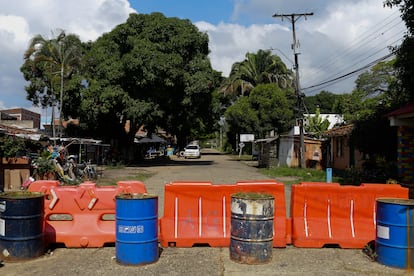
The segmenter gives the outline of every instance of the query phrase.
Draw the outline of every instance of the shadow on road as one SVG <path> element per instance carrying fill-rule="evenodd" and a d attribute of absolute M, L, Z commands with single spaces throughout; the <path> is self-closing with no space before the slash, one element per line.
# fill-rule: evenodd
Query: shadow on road
<path fill-rule="evenodd" d="M 206 166 L 211 165 L 215 162 L 211 160 L 203 160 L 203 156 L 201 159 L 189 159 L 179 158 L 171 159 L 168 157 L 163 156 L 161 157 L 157 157 L 155 158 L 142 160 L 134 164 L 128 165 L 131 166 L 143 167 L 162 166 Z"/>

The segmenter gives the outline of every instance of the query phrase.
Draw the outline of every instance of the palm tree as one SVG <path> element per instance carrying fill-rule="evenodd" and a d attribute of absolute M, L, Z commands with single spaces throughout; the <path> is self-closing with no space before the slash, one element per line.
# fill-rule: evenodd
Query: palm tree
<path fill-rule="evenodd" d="M 62 106 L 63 108 L 64 79 L 69 79 L 74 71 L 80 64 L 81 56 L 82 52 L 81 43 L 78 37 L 73 34 L 66 35 L 64 31 L 60 30 L 59 34 L 54 38 L 49 40 L 40 35 L 36 35 L 31 41 L 24 55 L 24 59 L 33 59 L 33 65 L 35 66 L 40 63 L 43 63 L 46 71 L 45 74 L 50 81 L 50 88 L 52 92 L 52 107 L 54 107 L 56 100 L 53 90 L 53 76 L 58 74 L 60 78 L 59 105 L 59 137 L 63 136 L 61 130 L 63 115 Z M 54 129 L 54 121 L 51 122 Z"/>
<path fill-rule="evenodd" d="M 229 76 L 221 88 L 224 93 L 229 94 L 243 95 L 247 92 L 248 93 L 252 89 L 259 84 L 269 83 L 273 83 L 282 88 L 292 87 L 293 83 L 293 75 L 292 71 L 287 69 L 285 64 L 282 61 L 279 56 L 270 54 L 272 53 L 268 50 L 260 50 L 256 53 L 247 53 L 244 61 L 234 63 Z"/>

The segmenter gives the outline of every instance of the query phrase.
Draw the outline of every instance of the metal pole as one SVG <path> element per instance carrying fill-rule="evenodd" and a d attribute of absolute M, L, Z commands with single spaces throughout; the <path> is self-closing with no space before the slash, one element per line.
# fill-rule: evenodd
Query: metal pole
<path fill-rule="evenodd" d="M 299 69 L 298 57 L 299 53 L 296 52 L 297 47 L 298 49 L 295 28 L 295 22 L 303 16 L 312 16 L 314 13 L 305 13 L 297 14 L 274 14 L 273 17 L 278 17 L 287 18 L 291 22 L 292 26 L 293 42 L 292 47 L 294 55 L 295 67 L 295 79 L 296 83 L 295 92 L 297 98 L 298 112 L 297 116 L 299 129 L 300 133 L 299 150 L 299 167 L 304 168 L 306 167 L 304 155 L 305 147 L 304 139 L 303 122 L 303 114 L 304 110 L 303 99 L 303 95 L 300 88 Z"/>

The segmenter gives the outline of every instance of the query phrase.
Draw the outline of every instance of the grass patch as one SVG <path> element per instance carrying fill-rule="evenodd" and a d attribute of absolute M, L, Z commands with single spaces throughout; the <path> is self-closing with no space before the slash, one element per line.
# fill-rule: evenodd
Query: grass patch
<path fill-rule="evenodd" d="M 104 166 L 106 170 L 122 169 L 126 168 L 125 167 L 125 165 L 118 164 L 116 165 L 108 165 Z"/>
<path fill-rule="evenodd" d="M 261 173 L 272 178 L 285 177 L 291 177 L 294 179 L 286 181 L 283 181 L 283 183 L 288 184 L 295 184 L 301 182 L 326 182 L 326 172 L 322 170 L 311 169 L 307 168 L 298 168 L 280 167 L 276 167 L 278 168 L 260 169 Z M 341 179 L 338 177 L 332 177 L 332 182 L 340 182 Z"/>
<path fill-rule="evenodd" d="M 239 158 L 239 155 L 231 155 L 231 159 L 238 161 L 252 161 L 253 157 L 252 159 L 252 155 L 241 155 Z"/>
<path fill-rule="evenodd" d="M 130 175 L 124 175 L 113 177 L 104 177 L 106 176 L 101 177 L 96 180 L 96 184 L 99 186 L 116 186 L 118 181 L 130 181 L 132 180 L 144 182 L 147 179 L 154 175 L 156 173 L 143 172 L 142 172 Z"/>

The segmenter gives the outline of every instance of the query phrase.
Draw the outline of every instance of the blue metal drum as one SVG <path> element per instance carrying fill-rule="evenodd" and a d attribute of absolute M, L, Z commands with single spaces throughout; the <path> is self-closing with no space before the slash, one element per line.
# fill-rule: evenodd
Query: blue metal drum
<path fill-rule="evenodd" d="M 410 269 L 414 268 L 414 219 L 413 214 L 414 204 L 414 200 L 408 199 L 386 198 L 381 198 L 376 201 L 377 210 L 376 221 L 376 245 L 377 261 L 382 264 L 393 267 Z"/>
<path fill-rule="evenodd" d="M 0 259 L 15 261 L 29 259 L 41 256 L 45 252 L 44 235 L 44 194 L 37 192 L 16 191 L 14 192 L 6 192 L 0 193 Z"/>
<path fill-rule="evenodd" d="M 152 263 L 157 261 L 159 257 L 158 240 L 158 197 L 156 196 L 141 194 L 121 194 L 116 197 L 116 247 L 116 258 L 118 263 L 125 265 L 142 265 Z"/>
<path fill-rule="evenodd" d="M 231 196 L 231 225 L 230 230 L 231 234 L 230 247 L 230 259 L 238 263 L 251 264 L 257 264 L 266 263 L 272 260 L 273 236 L 274 202 L 274 197 L 266 194 L 248 193 L 239 193 Z"/>

